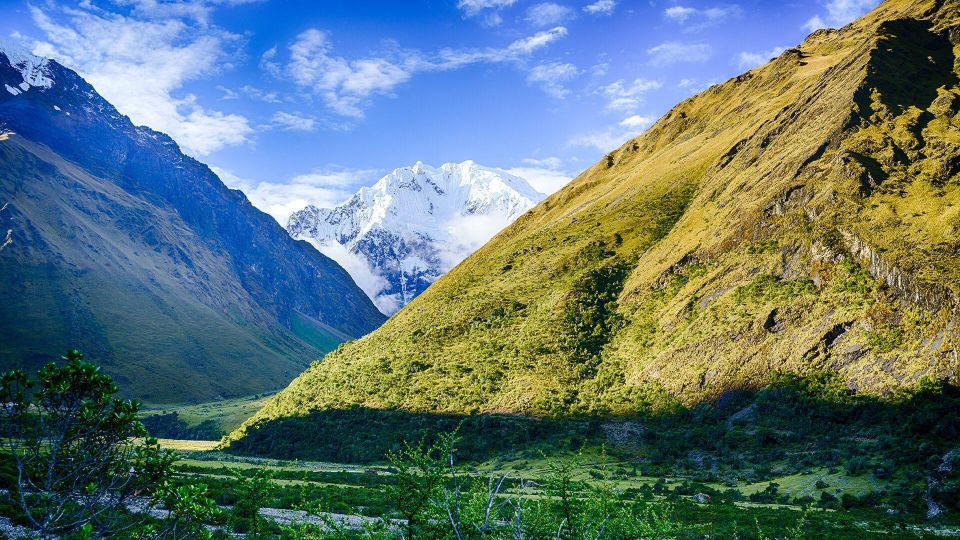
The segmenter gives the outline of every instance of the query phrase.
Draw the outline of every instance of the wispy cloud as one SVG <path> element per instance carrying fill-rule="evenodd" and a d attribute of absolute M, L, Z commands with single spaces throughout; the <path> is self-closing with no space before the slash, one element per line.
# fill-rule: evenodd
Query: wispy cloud
<path fill-rule="evenodd" d="M 410 78 L 412 72 L 404 66 L 396 64 L 387 59 L 374 57 L 349 60 L 331 54 L 332 46 L 326 33 L 316 29 L 309 29 L 300 34 L 289 48 L 290 60 L 285 70 L 301 86 L 310 87 L 323 97 L 328 107 L 343 116 L 362 117 L 364 101 L 372 95 L 389 94 L 396 86 Z"/>
<path fill-rule="evenodd" d="M 528 74 L 527 81 L 530 83 L 539 85 L 547 94 L 558 99 L 564 99 L 570 94 L 570 90 L 564 84 L 579 76 L 580 71 L 574 64 L 554 62 L 535 66 Z"/>
<path fill-rule="evenodd" d="M 98 92 L 135 122 L 170 134 L 186 152 L 196 156 L 203 156 L 226 146 L 245 143 L 253 130 L 244 116 L 220 112 L 202 106 L 194 95 L 181 92 L 186 83 L 216 74 L 242 43 L 240 36 L 209 26 L 207 19 L 214 2 L 196 2 L 188 6 L 159 5 L 149 1 L 132 1 L 129 15 L 110 13 L 82 1 L 77 8 L 45 4 L 43 8 L 29 6 L 35 24 L 46 36 L 34 43 L 34 53 L 55 58 L 75 69 L 96 88 Z"/>
<path fill-rule="evenodd" d="M 592 15 L 608 15 L 612 14 L 616 7 L 616 0 L 598 0 L 583 7 L 583 11 Z"/>
<path fill-rule="evenodd" d="M 173 1 L 153 0 L 113 0 L 114 4 L 130 8 L 132 14 L 140 18 L 161 19 L 191 19 L 201 26 L 206 27 L 214 9 L 220 6 L 234 6 L 260 2 L 265 0 L 177 0 Z M 81 2 L 81 4 L 89 4 L 89 2 Z"/>
<path fill-rule="evenodd" d="M 591 132 L 572 138 L 569 142 L 569 146 L 589 147 L 605 152 L 612 151 L 631 139 L 640 135 L 654 122 L 654 118 L 637 115 L 633 115 L 624 119 L 616 126 L 609 129 Z"/>
<path fill-rule="evenodd" d="M 461 11 L 465 18 L 478 18 L 485 26 L 497 26 L 502 23 L 502 17 L 500 11 L 517 3 L 518 0 L 459 0 L 457 6 Z"/>
<path fill-rule="evenodd" d="M 262 56 L 261 67 L 278 77 L 288 77 L 296 84 L 311 91 L 322 98 L 329 109 L 342 116 L 361 119 L 373 96 L 391 95 L 396 87 L 406 82 L 417 73 L 454 70 L 476 63 L 519 63 L 567 34 L 566 28 L 561 26 L 538 32 L 530 36 L 517 40 L 502 48 L 464 49 L 443 49 L 430 55 L 417 50 L 397 50 L 385 55 L 348 59 L 334 54 L 332 44 L 327 33 L 317 29 L 310 29 L 301 33 L 289 47 L 289 59 L 283 64 L 276 49 L 271 49 Z"/>
<path fill-rule="evenodd" d="M 725 5 L 706 8 L 696 8 L 680 5 L 667 8 L 664 13 L 667 18 L 684 26 L 684 30 L 688 32 L 696 32 L 718 24 L 728 19 L 738 17 L 742 15 L 742 9 L 737 5 Z"/>
<path fill-rule="evenodd" d="M 619 125 L 624 128 L 634 130 L 643 130 L 653 123 L 653 118 L 637 115 L 633 115 L 621 121 Z"/>
<path fill-rule="evenodd" d="M 719 82 L 721 82 L 715 79 L 710 79 L 706 81 L 702 81 L 692 78 L 684 78 L 677 83 L 677 87 L 684 90 L 691 95 L 698 93 Z"/>
<path fill-rule="evenodd" d="M 287 131 L 297 131 L 306 132 L 315 131 L 318 127 L 318 123 L 316 118 L 288 112 L 280 111 L 274 114 L 268 127 L 281 129 Z"/>
<path fill-rule="evenodd" d="M 571 19 L 576 15 L 572 8 L 555 3 L 549 2 L 543 2 L 531 6 L 527 11 L 525 20 L 535 26 L 540 27 L 554 26 L 565 22 Z"/>
<path fill-rule="evenodd" d="M 544 158 L 529 158 L 523 159 L 521 165 L 505 169 L 506 172 L 525 179 L 533 188 L 542 193 L 549 195 L 555 192 L 567 184 L 575 176 L 569 169 L 570 162 L 558 157 L 552 156 Z"/>
<path fill-rule="evenodd" d="M 768 51 L 756 52 L 741 52 L 736 55 L 733 60 L 736 65 L 742 69 L 751 69 L 761 65 L 783 53 L 787 49 L 784 47 L 774 47 Z"/>
<path fill-rule="evenodd" d="M 228 187 L 242 190 L 256 207 L 275 218 L 282 226 L 286 226 L 291 214 L 311 204 L 318 206 L 331 208 L 341 203 L 350 197 L 358 186 L 365 185 L 374 181 L 379 176 L 379 171 L 371 169 L 355 169 L 332 166 L 295 176 L 284 182 L 274 181 L 259 181 L 240 177 L 228 170 L 213 166 L 211 168 Z"/>
<path fill-rule="evenodd" d="M 710 45 L 701 43 L 689 44 L 674 41 L 662 43 L 652 48 L 647 49 L 647 53 L 650 58 L 650 63 L 655 66 L 660 67 L 666 66 L 678 63 L 693 63 L 704 62 L 710 59 L 712 55 L 712 49 Z"/>
<path fill-rule="evenodd" d="M 823 3 L 827 13 L 814 15 L 805 23 L 803 27 L 811 32 L 823 28 L 835 28 L 843 26 L 868 12 L 879 4 L 879 0 L 830 0 Z"/>
<path fill-rule="evenodd" d="M 618 111 L 624 113 L 631 113 L 635 111 L 642 102 L 644 94 L 652 90 L 663 87 L 659 81 L 638 78 L 631 82 L 628 82 L 622 79 L 602 87 L 600 91 L 607 99 L 606 109 L 610 111 Z"/>
<path fill-rule="evenodd" d="M 312 244 L 322 253 L 333 260 L 348 272 L 357 284 L 371 300 L 381 312 L 388 315 L 396 312 L 401 307 L 399 295 L 395 294 L 389 295 L 384 292 L 390 287 L 390 283 L 373 268 L 370 263 L 364 256 L 354 253 L 338 242 L 332 241 L 321 244 L 315 239 L 308 237 L 304 239 Z"/>
<path fill-rule="evenodd" d="M 265 90 L 249 85 L 245 85 L 240 88 L 240 92 L 244 95 L 252 99 L 268 103 L 272 103 L 274 104 L 283 102 L 276 91 L 269 90 Z"/>

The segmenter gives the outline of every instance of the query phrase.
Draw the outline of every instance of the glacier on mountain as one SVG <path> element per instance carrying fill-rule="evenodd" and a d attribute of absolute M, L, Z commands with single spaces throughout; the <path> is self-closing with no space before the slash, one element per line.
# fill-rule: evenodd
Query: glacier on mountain
<path fill-rule="evenodd" d="M 448 163 L 435 168 L 418 162 L 411 167 L 398 168 L 382 178 L 374 186 L 362 188 L 348 200 L 335 208 L 321 208 L 311 205 L 293 214 L 288 221 L 287 230 L 295 238 L 310 241 L 321 251 L 341 264 L 384 313 L 391 314 L 410 301 L 431 283 L 545 197 L 523 179 L 498 169 L 480 166 L 471 160 L 460 163 Z"/>

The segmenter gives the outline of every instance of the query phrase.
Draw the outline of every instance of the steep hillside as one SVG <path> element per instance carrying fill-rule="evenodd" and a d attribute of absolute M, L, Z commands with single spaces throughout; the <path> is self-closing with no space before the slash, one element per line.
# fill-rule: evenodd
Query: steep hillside
<path fill-rule="evenodd" d="M 844 29 L 819 31 L 771 62 L 680 103 L 643 135 L 626 143 L 520 219 L 435 284 L 374 333 L 341 348 L 314 365 L 232 436 L 237 450 L 257 449 L 288 418 L 342 409 L 397 410 L 420 413 L 510 413 L 540 417 L 633 416 L 679 402 L 690 404 L 765 385 L 778 370 L 801 373 L 833 371 L 850 387 L 875 396 L 913 383 L 922 376 L 956 377 L 960 344 L 957 297 L 960 283 L 960 1 L 890 0 Z"/>
<path fill-rule="evenodd" d="M 76 346 L 105 368 L 129 394 L 154 402 L 198 400 L 257 392 L 284 385 L 313 359 L 347 339 L 358 337 L 377 327 L 384 319 L 344 270 L 304 242 L 293 241 L 273 219 L 254 208 L 242 193 L 226 188 L 206 166 L 182 154 L 170 137 L 132 124 L 75 73 L 54 62 L 3 45 L 0 49 L 0 198 L 2 229 L 11 231 L 8 244 L 0 254 L 0 329 L 0 370 L 18 366 L 34 367 Z"/>
<path fill-rule="evenodd" d="M 295 238 L 311 240 L 323 252 L 335 259 L 346 257 L 355 264 L 344 264 L 384 313 L 392 314 L 426 289 L 429 285 L 542 199 L 544 195 L 537 192 L 524 180 L 500 170 L 483 167 L 471 161 L 456 164 L 451 163 L 435 168 L 419 162 L 413 166 L 395 169 L 372 186 L 363 188 L 343 204 L 332 209 L 309 206 L 291 216 L 286 230 Z M 354 261 L 344 251 L 357 257 Z"/>

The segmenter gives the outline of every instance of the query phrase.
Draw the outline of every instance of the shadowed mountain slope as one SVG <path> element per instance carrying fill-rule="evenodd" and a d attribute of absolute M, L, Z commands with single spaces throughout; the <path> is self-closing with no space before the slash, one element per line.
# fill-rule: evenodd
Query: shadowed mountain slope
<path fill-rule="evenodd" d="M 10 243 L 0 253 L 0 329 L 0 368 L 34 367 L 75 346 L 102 365 L 130 395 L 154 402 L 186 401 L 253 393 L 282 386 L 314 359 L 343 341 L 371 332 L 384 319 L 344 270 L 305 242 L 293 241 L 273 219 L 253 207 L 241 192 L 229 189 L 203 164 L 182 154 L 170 137 L 132 124 L 75 73 L 57 63 L 4 46 L 0 50 L 0 201 L 3 230 L 10 230 Z"/>

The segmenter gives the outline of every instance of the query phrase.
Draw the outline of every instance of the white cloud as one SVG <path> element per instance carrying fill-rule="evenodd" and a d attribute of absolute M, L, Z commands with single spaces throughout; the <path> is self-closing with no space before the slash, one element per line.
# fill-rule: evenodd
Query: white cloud
<path fill-rule="evenodd" d="M 235 91 L 221 85 L 217 85 L 217 89 L 223 93 L 223 95 L 220 99 L 229 101 L 230 100 L 234 100 L 239 99 L 239 94 Z"/>
<path fill-rule="evenodd" d="M 558 170 L 562 168 L 564 160 L 555 156 L 550 156 L 543 158 L 526 158 L 522 160 L 522 163 L 529 166 L 541 167 L 554 170 Z"/>
<path fill-rule="evenodd" d="M 724 20 L 742 15 L 742 9 L 736 5 L 727 5 L 701 9 L 678 5 L 667 8 L 664 13 L 666 17 L 680 24 L 685 26 L 685 31 L 691 32 L 695 32 L 720 23 Z"/>
<path fill-rule="evenodd" d="M 410 78 L 410 71 L 383 58 L 363 58 L 352 61 L 330 55 L 332 47 L 326 33 L 316 29 L 309 29 L 300 34 L 290 48 L 290 61 L 286 70 L 298 84 L 311 88 L 323 97 L 327 106 L 339 114 L 351 117 L 363 117 L 363 102 L 372 95 L 390 93 L 394 87 Z"/>
<path fill-rule="evenodd" d="M 222 5 L 233 6 L 259 2 L 264 0 L 182 0 L 174 1 L 152 0 L 111 0 L 116 5 L 130 7 L 133 14 L 142 18 L 160 19 L 179 18 L 187 18 L 192 19 L 201 26 L 206 27 L 209 23 L 210 16 L 214 8 Z M 82 5 L 90 2 L 81 2 Z"/>
<path fill-rule="evenodd" d="M 785 47 L 774 47 L 766 52 L 741 52 L 736 55 L 733 60 L 736 65 L 742 69 L 751 69 L 766 63 L 771 59 L 776 57 L 783 53 L 786 49 Z"/>
<path fill-rule="evenodd" d="M 317 119 L 310 117 L 281 111 L 274 114 L 271 120 L 269 127 L 277 128 L 288 131 L 299 131 L 306 132 L 315 131 L 318 126 Z"/>
<path fill-rule="evenodd" d="M 821 15 L 819 14 L 812 17 L 802 27 L 811 32 L 823 28 L 837 28 L 843 26 L 868 12 L 879 4 L 879 0 L 830 0 L 823 3 L 827 13 Z"/>
<path fill-rule="evenodd" d="M 710 45 L 706 44 L 687 44 L 679 42 L 666 42 L 650 48 L 646 51 L 650 58 L 650 63 L 655 66 L 662 67 L 677 63 L 688 63 L 705 62 L 712 56 L 712 49 Z"/>
<path fill-rule="evenodd" d="M 497 26 L 502 23 L 502 18 L 499 13 L 500 10 L 507 8 L 515 4 L 518 0 L 459 0 L 457 6 L 462 11 L 464 18 L 479 18 L 482 23 L 487 26 Z"/>
<path fill-rule="evenodd" d="M 168 133 L 180 144 L 184 151 L 195 156 L 203 156 L 226 146 L 245 143 L 253 130 L 244 116 L 206 109 L 192 94 L 182 94 L 185 83 L 214 75 L 230 57 L 241 40 L 239 36 L 207 26 L 200 14 L 211 4 L 197 2 L 196 12 L 187 13 L 147 1 L 129 2 L 133 8 L 130 16 L 109 13 L 82 1 L 79 8 L 51 7 L 44 9 L 33 6 L 29 8 L 36 25 L 45 33 L 45 40 L 34 43 L 34 52 L 55 58 L 78 71 L 102 95 L 135 123 Z M 173 16 L 179 13 L 186 19 L 160 18 L 165 14 Z"/>
<path fill-rule="evenodd" d="M 583 9 L 583 11 L 592 15 L 608 15 L 612 14 L 616 6 L 616 0 L 597 0 L 597 1 L 587 5 Z"/>
<path fill-rule="evenodd" d="M 277 92 L 264 90 L 249 85 L 245 85 L 239 89 L 243 95 L 255 100 L 274 104 L 282 102 Z"/>
<path fill-rule="evenodd" d="M 227 170 L 212 166 L 211 168 L 227 186 L 244 192 L 254 206 L 275 218 L 282 226 L 286 225 L 291 214 L 311 204 L 322 207 L 332 208 L 349 198 L 354 193 L 356 185 L 364 185 L 375 179 L 379 171 L 362 169 L 351 169 L 336 167 L 295 176 L 286 182 L 260 181 L 241 178 Z"/>
<path fill-rule="evenodd" d="M 637 115 L 633 115 L 620 122 L 616 127 L 606 130 L 590 132 L 573 138 L 569 141 L 570 146 L 590 147 L 595 148 L 603 152 L 609 152 L 619 147 L 629 140 L 643 133 L 654 122 L 652 118 Z"/>
<path fill-rule="evenodd" d="M 677 87 L 685 90 L 690 94 L 696 94 L 721 81 L 714 79 L 710 79 L 706 81 L 702 81 L 692 78 L 686 78 L 681 80 L 677 83 Z"/>
<path fill-rule="evenodd" d="M 570 94 L 570 90 L 565 87 L 565 83 L 575 78 L 579 75 L 579 70 L 572 64 L 555 62 L 553 63 L 537 65 L 529 73 L 527 79 L 528 83 L 538 84 L 547 94 L 559 99 L 564 99 Z"/>
<path fill-rule="evenodd" d="M 601 77 L 607 74 L 610 66 L 609 62 L 601 62 L 591 66 L 590 71 L 591 76 L 596 77 Z"/>
<path fill-rule="evenodd" d="M 503 170 L 508 173 L 523 178 L 536 190 L 547 195 L 552 194 L 567 184 L 574 176 L 565 169 L 563 160 L 557 157 L 548 157 L 543 159 L 528 158 L 523 160 L 521 165 Z"/>
<path fill-rule="evenodd" d="M 653 123 L 653 119 L 651 118 L 638 115 L 633 115 L 620 122 L 619 125 L 627 129 L 636 130 L 643 130 Z"/>
<path fill-rule="evenodd" d="M 642 102 L 643 96 L 648 91 L 660 88 L 663 85 L 657 81 L 639 78 L 630 83 L 626 82 L 622 79 L 601 88 L 601 93 L 606 97 L 608 101 L 606 109 L 610 111 L 618 111 L 628 113 L 634 112 Z"/>
<path fill-rule="evenodd" d="M 450 243 L 445 243 L 437 246 L 438 250 L 437 254 L 443 268 L 452 268 L 458 264 L 467 256 L 477 250 L 503 229 L 507 224 L 501 216 L 493 215 L 458 215 L 442 225 L 442 228 L 446 230 Z"/>
<path fill-rule="evenodd" d="M 307 237 L 303 239 L 309 242 L 322 253 L 333 260 L 348 272 L 358 286 L 371 300 L 381 312 L 388 315 L 394 313 L 401 307 L 398 295 L 390 295 L 383 293 L 390 285 L 388 281 L 374 270 L 367 259 L 350 251 L 343 245 L 334 241 L 322 243 L 313 238 Z"/>
<path fill-rule="evenodd" d="M 507 60 L 514 59 L 518 56 L 528 55 L 567 35 L 567 28 L 560 26 L 546 31 L 542 31 L 528 37 L 516 41 L 512 43 L 503 51 L 494 50 L 493 58 L 503 57 L 503 60 Z"/>
<path fill-rule="evenodd" d="M 697 13 L 698 9 L 682 6 L 673 6 L 665 10 L 665 15 L 669 18 L 678 22 L 683 23 L 688 19 Z"/>
<path fill-rule="evenodd" d="M 351 60 L 333 54 L 332 45 L 326 33 L 317 29 L 309 29 L 300 34 L 289 47 L 290 59 L 284 66 L 279 62 L 277 49 L 268 50 L 261 58 L 261 67 L 278 78 L 288 76 L 297 84 L 312 91 L 323 99 L 327 107 L 341 116 L 361 119 L 372 97 L 379 95 L 391 95 L 394 89 L 419 72 L 447 71 L 478 63 L 491 63 L 522 62 L 538 51 L 566 35 L 568 31 L 563 27 L 555 27 L 515 41 L 503 48 L 465 49 L 443 49 L 431 56 L 415 50 L 396 51 L 384 57 L 373 56 Z"/>
<path fill-rule="evenodd" d="M 489 9 L 500 9 L 511 6 L 517 2 L 517 0 L 459 0 L 457 6 L 468 17 L 473 17 L 479 14 L 484 10 Z"/>
<path fill-rule="evenodd" d="M 544 2 L 533 5 L 527 10 L 526 21 L 536 26 L 541 27 L 552 26 L 563 23 L 575 16 L 574 11 L 569 7 L 550 2 Z"/>

